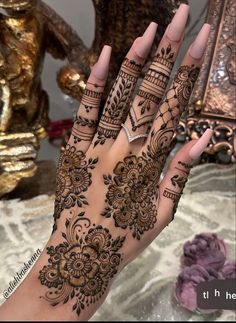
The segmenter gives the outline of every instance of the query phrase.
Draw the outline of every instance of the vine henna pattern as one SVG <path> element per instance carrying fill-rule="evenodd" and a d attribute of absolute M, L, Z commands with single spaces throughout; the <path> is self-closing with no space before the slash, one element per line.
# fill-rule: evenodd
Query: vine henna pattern
<path fill-rule="evenodd" d="M 91 223 L 90 219 L 86 217 L 84 211 L 77 215 L 74 211 L 70 211 L 71 218 L 66 220 L 65 224 L 66 232 L 62 232 L 63 242 L 55 246 L 51 246 L 47 248 L 47 254 L 49 255 L 48 264 L 43 267 L 39 273 L 39 279 L 42 285 L 46 286 L 49 290 L 42 297 L 54 306 L 72 301 L 74 302 L 72 308 L 79 316 L 83 309 L 96 302 L 103 296 L 106 291 L 110 281 L 115 275 L 122 260 L 122 254 L 118 251 L 122 248 L 125 238 L 119 236 L 114 240 L 108 229 Z"/>
<path fill-rule="evenodd" d="M 166 48 L 161 48 L 160 52 L 158 52 L 148 70 L 137 93 L 138 102 L 136 106 L 131 106 L 129 113 L 129 118 L 132 128 L 132 132 L 135 133 L 138 128 L 151 126 L 150 125 L 156 115 L 158 106 L 163 96 L 165 90 L 169 81 L 170 74 L 172 70 L 174 63 L 174 54 L 171 49 L 170 43 Z"/>
<path fill-rule="evenodd" d="M 72 133 L 71 133 L 73 137 L 74 143 L 75 144 L 83 140 L 84 141 L 88 141 L 89 143 L 92 139 L 97 126 L 97 120 L 93 120 L 85 118 L 81 117 L 83 116 L 79 116 L 75 118 L 74 124 L 72 129 Z M 85 126 L 87 128 L 86 131 L 84 130 Z M 92 129 L 92 131 L 87 131 L 90 129 Z"/>
<path fill-rule="evenodd" d="M 75 206 L 81 207 L 84 205 L 88 205 L 88 202 L 86 198 L 82 193 L 86 191 L 91 184 L 91 174 L 90 170 L 94 169 L 98 161 L 98 157 L 94 159 L 90 158 L 86 161 L 85 154 L 81 151 L 77 151 L 75 147 L 68 144 L 60 157 L 57 170 L 57 178 L 55 198 L 54 216 L 54 220 L 53 233 L 57 228 L 57 221 L 60 217 L 61 213 L 64 209 L 69 209 Z"/>
<path fill-rule="evenodd" d="M 125 121 L 130 107 L 129 103 L 130 103 L 132 94 L 134 90 L 136 82 L 140 74 L 142 68 L 142 64 L 137 64 L 134 60 L 130 60 L 126 57 L 122 65 L 122 66 L 109 94 L 104 108 L 104 112 L 101 118 L 97 131 L 98 136 L 96 142 L 95 140 L 94 146 L 99 145 L 97 144 L 103 145 L 108 138 L 116 139 L 117 136 L 121 128 L 121 124 Z"/>
<path fill-rule="evenodd" d="M 80 142 L 85 141 L 90 142 L 93 138 L 95 131 L 97 127 L 97 120 L 87 118 L 94 108 L 98 111 L 101 100 L 103 91 L 98 89 L 104 88 L 96 84 L 88 83 L 89 86 L 95 88 L 93 90 L 86 88 L 82 98 L 78 116 L 76 116 L 74 124 L 72 130 L 72 137 L 75 145 Z M 85 110 L 85 113 L 82 111 Z"/>

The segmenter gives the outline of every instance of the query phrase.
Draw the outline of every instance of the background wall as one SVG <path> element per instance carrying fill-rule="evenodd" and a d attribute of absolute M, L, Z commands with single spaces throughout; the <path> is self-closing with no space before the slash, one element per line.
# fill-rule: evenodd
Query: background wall
<path fill-rule="evenodd" d="M 55 10 L 77 31 L 81 38 L 87 46 L 91 46 L 94 35 L 95 23 L 94 19 L 95 15 L 93 5 L 91 0 L 43 0 Z M 58 60 L 54 60 L 50 55 L 47 54 L 43 72 L 43 85 L 49 94 L 50 98 L 50 116 L 51 120 L 63 119 L 72 117 L 72 110 L 69 103 L 66 101 L 58 87 L 56 81 L 56 74 L 59 69 L 64 63 Z M 174 70 L 176 69 L 190 43 L 191 43 L 201 26 L 205 20 L 207 10 L 208 0 L 189 0 L 190 8 L 190 18 L 183 46 L 179 54 Z M 57 160 L 59 153 L 58 149 L 49 144 L 46 138 L 42 143 L 38 158 L 40 160 L 46 160 L 50 159 Z"/>

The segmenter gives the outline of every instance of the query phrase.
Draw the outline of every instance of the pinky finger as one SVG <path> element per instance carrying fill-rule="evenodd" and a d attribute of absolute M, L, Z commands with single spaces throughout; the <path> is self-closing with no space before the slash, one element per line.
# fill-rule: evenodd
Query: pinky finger
<path fill-rule="evenodd" d="M 75 146 L 76 149 L 82 151 L 86 153 L 93 139 L 95 133 L 97 129 L 98 117 L 99 109 L 102 96 L 106 82 L 108 73 L 111 53 L 111 47 L 106 45 L 105 45 L 102 50 L 98 60 L 96 64 L 92 68 L 91 73 L 88 79 L 86 86 L 75 120 L 70 138 L 68 142 L 71 146 Z"/>
<path fill-rule="evenodd" d="M 163 230 L 165 226 L 169 224 L 169 222 L 173 220 L 181 195 L 187 181 L 190 170 L 192 166 L 192 162 L 199 157 L 207 146 L 212 136 L 212 129 L 207 129 L 204 133 L 201 138 L 196 141 L 192 141 L 184 145 L 177 153 L 172 160 L 164 177 L 161 182 L 159 186 L 158 216 L 156 225 L 157 227 L 158 233 Z"/>

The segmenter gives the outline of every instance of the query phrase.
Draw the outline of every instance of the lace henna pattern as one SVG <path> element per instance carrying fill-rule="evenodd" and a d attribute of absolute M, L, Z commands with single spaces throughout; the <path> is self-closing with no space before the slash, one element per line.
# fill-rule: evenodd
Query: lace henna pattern
<path fill-rule="evenodd" d="M 60 157 L 57 170 L 57 180 L 55 197 L 54 218 L 54 223 L 53 232 L 56 230 L 57 226 L 56 222 L 60 217 L 61 212 L 65 209 L 69 209 L 77 205 L 79 207 L 89 204 L 86 198 L 83 194 L 88 188 L 92 184 L 91 178 L 91 174 L 90 170 L 94 169 L 96 164 L 99 160 L 97 158 L 93 159 L 91 158 L 86 161 L 85 154 L 81 151 L 76 151 L 76 148 L 67 144 L 65 150 Z"/>
<path fill-rule="evenodd" d="M 135 85 L 142 68 L 142 64 L 137 64 L 135 61 L 125 58 L 116 80 L 110 92 L 104 108 L 104 112 L 101 118 L 97 131 L 98 136 L 96 142 L 95 140 L 94 147 L 98 144 L 105 144 L 106 139 L 111 138 L 115 140 L 121 128 L 121 124 L 124 123 L 128 113 L 130 100 L 135 87 Z"/>
<path fill-rule="evenodd" d="M 103 296 L 106 291 L 110 281 L 115 275 L 122 260 L 122 257 L 119 251 L 125 241 L 125 237 L 118 237 L 114 239 L 107 228 L 91 223 L 90 219 L 86 217 L 84 212 L 77 214 L 70 210 L 71 218 L 66 220 L 65 225 L 66 231 L 62 234 L 63 242 L 55 246 L 51 246 L 47 248 L 47 254 L 49 255 L 48 264 L 43 267 L 39 274 L 39 279 L 42 285 L 46 286 L 49 290 L 41 297 L 49 302 L 54 306 L 60 304 L 64 304 L 70 301 L 73 302 L 72 308 L 79 316 L 83 309 L 96 302 Z"/>

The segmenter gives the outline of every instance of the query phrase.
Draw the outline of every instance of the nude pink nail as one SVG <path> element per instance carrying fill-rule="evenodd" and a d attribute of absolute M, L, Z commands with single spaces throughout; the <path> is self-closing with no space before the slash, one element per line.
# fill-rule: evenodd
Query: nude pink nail
<path fill-rule="evenodd" d="M 207 44 L 211 28 L 212 27 L 208 24 L 204 24 L 197 36 L 195 40 L 192 44 L 190 48 L 189 53 L 194 59 L 201 59 L 205 51 Z"/>
<path fill-rule="evenodd" d="M 157 23 L 153 22 L 151 22 L 144 33 L 142 37 L 141 36 L 135 44 L 135 48 L 134 49 L 137 55 L 142 58 L 146 58 L 152 46 L 153 42 L 155 38 L 157 27 L 158 26 Z"/>
<path fill-rule="evenodd" d="M 179 42 L 181 39 L 184 32 L 185 27 L 187 22 L 189 11 L 189 6 L 185 4 L 181 4 L 171 22 L 168 27 L 167 31 L 166 32 L 167 37 L 172 41 Z"/>
<path fill-rule="evenodd" d="M 213 133 L 213 130 L 211 129 L 207 129 L 204 133 L 192 148 L 190 149 L 189 154 L 190 158 L 194 159 L 193 160 L 198 158 L 203 152 L 209 143 Z"/>
<path fill-rule="evenodd" d="M 112 49 L 110 46 L 106 45 L 105 45 L 102 50 L 97 62 L 92 68 L 92 74 L 97 78 L 101 80 L 105 80 L 107 77 L 109 69 L 109 65 L 111 54 Z"/>

